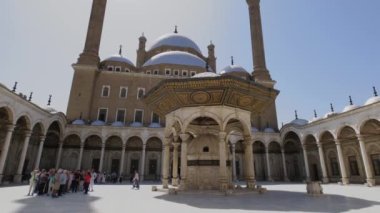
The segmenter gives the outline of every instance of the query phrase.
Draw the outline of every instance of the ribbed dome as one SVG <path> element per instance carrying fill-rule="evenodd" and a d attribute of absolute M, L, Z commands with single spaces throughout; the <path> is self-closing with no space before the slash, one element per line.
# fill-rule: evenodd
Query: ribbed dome
<path fill-rule="evenodd" d="M 206 67 L 206 62 L 202 59 L 192 54 L 184 52 L 176 51 L 169 51 L 171 52 L 167 52 L 161 53 L 155 56 L 150 59 L 143 65 L 144 67 L 149 66 L 161 64 L 169 64 L 182 65 L 193 66 L 202 67 L 202 68 Z"/>
<path fill-rule="evenodd" d="M 116 62 L 126 63 L 132 66 L 136 66 L 133 63 L 133 62 L 126 58 L 120 55 L 113 55 L 113 56 L 106 58 L 103 62 L 109 61 Z"/>
<path fill-rule="evenodd" d="M 230 65 L 226 67 L 221 71 L 221 74 L 236 72 L 247 73 L 249 72 L 241 66 L 237 65 Z"/>
<path fill-rule="evenodd" d="M 296 119 L 290 122 L 292 123 L 290 124 L 302 126 L 307 124 L 310 122 L 304 119 Z"/>
<path fill-rule="evenodd" d="M 197 74 L 193 76 L 191 77 L 193 78 L 205 78 L 216 77 L 220 77 L 220 75 L 212 72 L 205 72 Z"/>
<path fill-rule="evenodd" d="M 185 36 L 174 33 L 170 33 L 172 34 L 167 34 L 160 37 L 154 42 L 150 49 L 151 50 L 164 46 L 182 47 L 185 48 L 191 48 L 198 52 L 199 53 L 201 53 L 201 51 L 197 44 L 193 41 Z"/>

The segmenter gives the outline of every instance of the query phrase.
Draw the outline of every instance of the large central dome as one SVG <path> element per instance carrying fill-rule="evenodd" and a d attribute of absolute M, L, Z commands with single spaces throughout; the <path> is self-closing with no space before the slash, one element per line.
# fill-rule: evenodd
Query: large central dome
<path fill-rule="evenodd" d="M 201 53 L 201 51 L 197 44 L 193 41 L 185 36 L 174 33 L 170 33 L 172 34 L 167 34 L 160 37 L 154 42 L 150 49 L 151 50 L 164 46 L 182 47 L 185 48 L 191 48 L 198 52 L 199 53 Z"/>

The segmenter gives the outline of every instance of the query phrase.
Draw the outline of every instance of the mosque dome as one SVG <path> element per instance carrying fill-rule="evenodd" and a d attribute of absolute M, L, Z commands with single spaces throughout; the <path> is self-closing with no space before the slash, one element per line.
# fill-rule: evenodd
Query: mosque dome
<path fill-rule="evenodd" d="M 59 112 L 58 111 L 52 107 L 48 107 L 46 108 L 45 109 L 45 110 L 52 114 Z"/>
<path fill-rule="evenodd" d="M 76 119 L 78 120 L 75 120 L 71 123 L 74 125 L 85 125 L 85 121 L 81 119 Z"/>
<path fill-rule="evenodd" d="M 143 67 L 162 64 L 171 64 L 180 65 L 191 66 L 202 67 L 202 68 L 206 67 L 206 62 L 202 59 L 197 56 L 194 55 L 186 52 L 176 51 L 171 51 L 169 52 L 165 52 L 154 56 L 146 62 L 143 66 Z"/>
<path fill-rule="evenodd" d="M 296 119 L 292 121 L 291 120 L 290 124 L 301 126 L 306 125 L 310 122 L 304 119 Z"/>
<path fill-rule="evenodd" d="M 322 117 L 324 118 L 328 118 L 336 115 L 339 113 L 333 112 L 329 112 L 327 113 Z"/>
<path fill-rule="evenodd" d="M 133 124 L 132 122 L 130 126 L 133 127 L 141 127 L 144 125 L 140 122 L 133 122 Z"/>
<path fill-rule="evenodd" d="M 320 120 L 322 119 L 318 117 L 314 117 L 308 122 L 310 123 L 315 122 L 319 120 Z"/>
<path fill-rule="evenodd" d="M 116 121 L 112 123 L 111 126 L 116 127 L 123 127 L 124 125 L 124 123 L 122 122 Z"/>
<path fill-rule="evenodd" d="M 205 78 L 216 77 L 220 77 L 220 75 L 212 72 L 202 72 L 204 73 L 199 73 L 191 77 L 192 78 Z"/>
<path fill-rule="evenodd" d="M 248 71 L 241 66 L 237 65 L 230 65 L 226 67 L 221 71 L 221 74 L 232 73 L 245 73 L 249 74 Z"/>
<path fill-rule="evenodd" d="M 126 58 L 121 55 L 117 55 L 119 54 L 115 55 L 114 55 L 105 59 L 105 60 L 102 61 L 105 62 L 117 62 L 124 63 L 128 64 L 132 66 L 136 66 L 133 63 L 133 62 Z"/>
<path fill-rule="evenodd" d="M 161 128 L 162 126 L 158 123 L 151 123 L 149 126 L 149 128 Z"/>
<path fill-rule="evenodd" d="M 365 105 L 369 105 L 377 102 L 380 102 L 380 97 L 379 96 L 375 96 L 370 98 L 365 102 Z"/>
<path fill-rule="evenodd" d="M 251 131 L 255 133 L 259 132 L 258 128 L 254 127 L 251 127 Z"/>
<path fill-rule="evenodd" d="M 186 36 L 180 35 L 176 33 L 169 33 L 171 34 L 166 34 L 158 38 L 153 44 L 150 48 L 150 51 L 163 46 L 168 46 L 177 47 L 190 48 L 195 50 L 196 52 L 201 53 L 201 51 L 197 44 Z"/>
<path fill-rule="evenodd" d="M 98 120 L 94 121 L 90 124 L 93 126 L 104 126 L 105 124 L 105 122 L 103 121 Z"/>
<path fill-rule="evenodd" d="M 355 105 L 348 105 L 346 106 L 345 106 L 342 112 L 347 112 L 357 108 L 359 107 Z"/>
<path fill-rule="evenodd" d="M 274 129 L 272 128 L 268 128 L 270 127 L 264 129 L 265 134 L 266 133 L 275 133 Z"/>

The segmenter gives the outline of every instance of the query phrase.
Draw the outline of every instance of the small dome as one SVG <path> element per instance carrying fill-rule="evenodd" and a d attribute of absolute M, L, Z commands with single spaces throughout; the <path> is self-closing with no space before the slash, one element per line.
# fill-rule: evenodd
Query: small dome
<path fill-rule="evenodd" d="M 176 51 L 169 51 L 171 52 L 166 52 L 156 55 L 150 59 L 143 65 L 144 67 L 149 66 L 163 64 L 173 64 L 178 65 L 195 66 L 205 68 L 206 66 L 206 62 L 202 59 L 192 54 L 184 52 Z"/>
<path fill-rule="evenodd" d="M 120 55 L 114 55 L 110 57 L 109 57 L 102 61 L 104 62 L 108 61 L 115 62 L 119 62 L 128 64 L 132 66 L 136 66 L 133 63 L 133 62 L 126 58 Z"/>
<path fill-rule="evenodd" d="M 321 118 L 315 117 L 314 117 L 308 122 L 310 123 L 315 122 L 319 120 L 321 120 Z"/>
<path fill-rule="evenodd" d="M 245 73 L 249 74 L 248 71 L 241 66 L 237 65 L 230 65 L 226 67 L 221 71 L 221 74 L 231 73 L 234 72 L 238 72 Z"/>
<path fill-rule="evenodd" d="M 255 127 L 251 127 L 251 132 L 252 132 L 256 133 L 260 131 Z"/>
<path fill-rule="evenodd" d="M 272 128 L 268 128 L 270 127 L 264 129 L 265 134 L 266 133 L 275 133 L 274 129 Z"/>
<path fill-rule="evenodd" d="M 81 119 L 76 119 L 78 120 L 75 120 L 71 123 L 74 125 L 85 125 L 85 121 Z"/>
<path fill-rule="evenodd" d="M 296 119 L 292 121 L 291 120 L 290 124 L 301 126 L 305 125 L 309 123 L 310 122 L 304 119 Z"/>
<path fill-rule="evenodd" d="M 365 103 L 365 105 L 369 105 L 377 102 L 380 102 L 380 96 L 376 96 L 369 98 Z"/>
<path fill-rule="evenodd" d="M 323 118 L 328 118 L 336 115 L 339 113 L 333 112 L 329 112 L 325 114 Z"/>
<path fill-rule="evenodd" d="M 180 47 L 187 48 L 191 48 L 198 52 L 199 53 L 201 53 L 201 51 L 197 44 L 193 41 L 187 37 L 185 36 L 174 33 L 170 33 L 162 36 L 157 39 L 150 48 L 150 50 L 151 50 L 164 46 Z"/>
<path fill-rule="evenodd" d="M 132 122 L 130 126 L 133 127 L 142 127 L 143 126 L 142 123 L 138 122 L 133 122 L 133 124 Z"/>
<path fill-rule="evenodd" d="M 205 78 L 216 77 L 220 77 L 220 75 L 212 72 L 202 72 L 204 73 L 199 73 L 191 77 L 192 78 Z"/>
<path fill-rule="evenodd" d="M 347 112 L 357 108 L 359 107 L 355 105 L 348 105 L 346 106 L 345 106 L 342 112 Z"/>
<path fill-rule="evenodd" d="M 105 122 L 103 121 L 98 120 L 94 121 L 90 124 L 93 126 L 104 126 L 105 124 Z"/>
<path fill-rule="evenodd" d="M 162 126 L 158 123 L 151 123 L 149 126 L 149 128 L 161 128 Z"/>
<path fill-rule="evenodd" d="M 122 122 L 116 121 L 112 123 L 111 126 L 116 127 L 123 127 L 124 125 L 124 123 Z"/>
<path fill-rule="evenodd" d="M 44 109 L 47 111 L 49 111 L 47 112 L 54 114 L 52 113 L 57 113 L 58 111 L 52 107 L 48 107 Z"/>

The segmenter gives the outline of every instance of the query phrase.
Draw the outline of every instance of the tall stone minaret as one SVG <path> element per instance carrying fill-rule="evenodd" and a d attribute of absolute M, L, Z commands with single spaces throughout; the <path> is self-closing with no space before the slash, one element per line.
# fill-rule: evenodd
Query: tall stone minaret
<path fill-rule="evenodd" d="M 88 28 L 86 40 L 84 49 L 80 56 L 78 60 L 78 64 L 97 65 L 100 61 L 99 54 L 99 50 L 102 32 L 107 1 L 108 0 L 93 0 L 92 8 Z"/>
<path fill-rule="evenodd" d="M 261 21 L 260 4 L 260 0 L 247 0 L 249 11 L 250 20 L 251 36 L 252 47 L 253 63 L 254 69 L 252 74 L 255 80 L 259 83 L 269 87 L 273 87 L 275 82 L 271 78 L 269 71 L 266 66 L 265 54 L 263 38 L 262 25 Z"/>
<path fill-rule="evenodd" d="M 107 1 L 108 0 L 93 0 L 92 8 L 88 28 L 86 40 L 84 49 L 79 58 L 76 64 L 73 65 L 74 73 L 70 94 L 67 110 L 67 117 L 69 121 L 81 118 L 85 120 L 95 120 L 95 115 L 91 117 L 92 113 L 91 112 L 92 100 L 94 93 L 95 84 L 99 71 L 99 65 L 100 61 L 99 54 L 99 50 L 104 19 Z"/>

